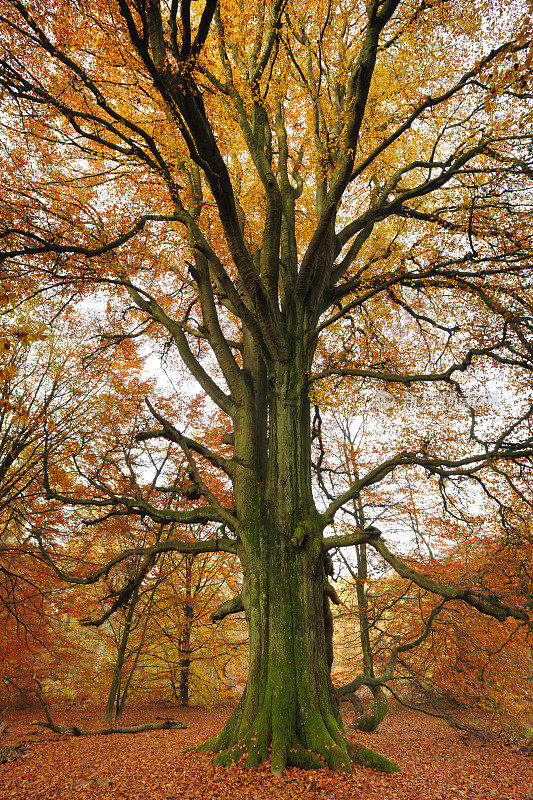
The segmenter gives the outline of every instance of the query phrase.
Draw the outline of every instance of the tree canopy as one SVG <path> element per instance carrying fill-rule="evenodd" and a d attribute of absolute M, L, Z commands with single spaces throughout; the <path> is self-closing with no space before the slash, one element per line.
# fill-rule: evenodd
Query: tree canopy
<path fill-rule="evenodd" d="M 330 675 L 332 651 L 330 552 L 367 543 L 400 576 L 447 603 L 460 602 L 499 622 L 511 618 L 531 628 L 531 579 L 495 586 L 409 564 L 389 538 L 405 528 L 429 492 L 438 499 L 440 515 L 466 524 L 473 503 L 496 510 L 506 540 L 531 541 L 532 391 L 532 25 L 530 4 L 432 1 L 259 0 L 243 8 L 229 0 L 113 0 L 100 4 L 1 0 L 0 82 L 2 94 L 1 265 L 8 308 L 39 297 L 50 325 L 91 310 L 98 335 L 91 358 L 108 369 L 117 396 L 137 380 L 127 360 L 159 352 L 171 369 L 175 393 L 150 385 L 145 410 L 134 410 L 135 391 L 114 410 L 110 393 L 109 423 L 80 429 L 60 448 L 45 434 L 43 492 L 66 526 L 84 523 L 95 539 L 111 518 L 134 517 L 181 535 L 156 535 L 112 556 L 90 575 L 63 568 L 48 554 L 59 534 L 34 528 L 45 562 L 67 582 L 95 583 L 124 561 L 138 564 L 125 585 L 116 592 L 100 622 L 128 601 L 163 552 L 235 554 L 243 570 L 243 590 L 218 616 L 244 610 L 249 632 L 249 677 L 242 701 L 221 734 L 206 744 L 221 765 L 243 758 L 250 767 L 269 758 L 276 774 L 288 764 L 349 770 L 353 761 L 393 771 L 392 761 L 350 743 L 344 732 Z M 349 469 L 330 421 L 341 403 L 352 403 L 347 432 L 366 418 L 365 437 L 352 444 Z M 373 413 L 385 403 L 417 405 L 413 416 Z M 497 401 L 479 402 L 479 386 L 491 386 Z M 190 378 L 200 392 L 190 404 Z M 186 532 L 200 524 L 201 536 Z"/>

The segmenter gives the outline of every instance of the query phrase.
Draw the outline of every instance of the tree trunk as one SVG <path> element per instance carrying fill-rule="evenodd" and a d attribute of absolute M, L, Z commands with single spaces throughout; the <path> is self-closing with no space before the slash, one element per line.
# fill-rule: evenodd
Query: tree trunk
<path fill-rule="evenodd" d="M 368 598 L 366 592 L 366 584 L 368 577 L 368 569 L 366 545 L 358 545 L 356 549 L 358 567 L 356 585 L 360 631 L 360 638 L 363 656 L 364 673 L 367 678 L 375 679 L 373 652 L 370 636 L 370 616 Z M 373 697 L 373 702 L 368 710 L 353 722 L 351 728 L 365 732 L 375 732 L 389 711 L 387 696 L 380 685 L 371 685 L 370 687 Z M 360 519 L 364 522 L 362 507 L 359 511 Z"/>
<path fill-rule="evenodd" d="M 150 611 L 151 600 L 148 609 L 144 611 L 144 618 L 142 635 L 134 650 L 129 655 L 130 657 L 135 653 L 132 664 L 129 669 L 129 673 L 121 691 L 121 681 L 118 685 L 115 721 L 119 722 L 122 718 L 126 700 L 128 696 L 134 673 L 135 673 L 143 648 L 147 631 L 148 622 L 150 618 Z M 153 596 L 156 587 L 153 588 L 151 601 Z"/>
<path fill-rule="evenodd" d="M 249 633 L 249 674 L 245 691 L 237 708 L 220 734 L 202 746 L 204 750 L 217 752 L 214 764 L 224 765 L 241 760 L 248 766 L 254 766 L 270 758 L 273 774 L 281 774 L 286 764 L 314 769 L 327 766 L 349 772 L 353 761 L 392 772 L 397 768 L 384 757 L 350 743 L 344 730 L 330 675 L 332 659 L 332 622 L 326 588 L 321 519 L 313 503 L 310 472 L 310 421 L 304 371 L 292 368 L 277 378 L 270 399 L 270 436 L 266 479 L 253 485 L 243 477 L 243 489 L 235 482 L 237 510 L 242 522 L 239 532 L 244 580 L 242 596 Z M 240 432 L 236 425 L 236 447 Z"/>
<path fill-rule="evenodd" d="M 138 597 L 138 590 L 135 591 L 126 610 L 125 622 L 117 652 L 117 656 L 107 702 L 103 717 L 104 721 L 111 722 L 113 718 L 113 713 L 116 701 L 118 710 L 120 699 L 120 687 L 122 679 L 122 672 L 124 665 L 125 655 L 131 629 L 134 612 Z"/>
<path fill-rule="evenodd" d="M 191 636 L 194 614 L 192 595 L 192 567 L 194 556 L 185 556 L 185 600 L 183 605 L 184 625 L 179 641 L 179 646 L 180 658 L 179 665 L 180 669 L 179 686 L 179 704 L 184 707 L 189 707 L 190 679 L 191 653 Z"/>
<path fill-rule="evenodd" d="M 375 732 L 388 713 L 389 709 L 388 700 L 386 694 L 380 686 L 372 686 L 371 690 L 373 697 L 373 701 L 369 709 L 361 715 L 357 715 L 353 723 L 349 726 L 351 730 L 358 730 L 364 732 Z"/>

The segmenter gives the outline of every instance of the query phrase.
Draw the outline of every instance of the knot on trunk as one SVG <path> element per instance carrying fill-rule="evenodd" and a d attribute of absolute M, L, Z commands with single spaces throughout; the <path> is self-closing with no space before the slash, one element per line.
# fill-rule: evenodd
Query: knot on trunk
<path fill-rule="evenodd" d="M 313 535 L 316 531 L 311 520 L 305 520 L 300 522 L 295 526 L 293 534 L 291 538 L 291 543 L 296 547 L 301 547 L 309 535 Z"/>
<path fill-rule="evenodd" d="M 194 501 L 198 500 L 202 496 L 202 492 L 200 487 L 196 481 L 193 481 L 191 484 L 183 486 L 179 490 L 183 497 L 190 501 Z"/>
<path fill-rule="evenodd" d="M 307 536 L 307 532 L 303 525 L 299 524 L 295 529 L 293 535 L 291 539 L 291 543 L 296 547 L 301 546 L 305 540 Z"/>

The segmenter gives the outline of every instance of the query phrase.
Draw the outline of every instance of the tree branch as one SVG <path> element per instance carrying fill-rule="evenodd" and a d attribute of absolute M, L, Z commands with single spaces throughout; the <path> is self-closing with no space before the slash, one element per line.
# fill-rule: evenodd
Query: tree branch
<path fill-rule="evenodd" d="M 387 547 L 382 538 L 376 538 L 368 542 L 400 576 L 411 581 L 421 588 L 438 595 L 448 600 L 457 600 L 475 608 L 483 614 L 502 621 L 510 617 L 526 623 L 531 626 L 532 622 L 528 614 L 523 610 L 513 608 L 501 602 L 497 597 L 485 595 L 468 588 L 451 587 L 437 581 L 430 577 L 419 573 L 396 557 Z"/>
<path fill-rule="evenodd" d="M 153 297 L 143 290 L 137 288 L 128 280 L 124 280 L 124 285 L 130 296 L 136 305 L 165 327 L 171 334 L 177 346 L 180 356 L 191 373 L 213 401 L 228 415 L 232 416 L 234 408 L 232 398 L 225 394 L 208 374 L 192 352 L 183 331 L 180 326 L 166 314 Z"/>
<path fill-rule="evenodd" d="M 381 531 L 371 525 L 361 530 L 357 530 L 350 534 L 345 534 L 323 538 L 322 546 L 326 551 L 343 547 L 353 546 L 370 542 L 374 538 L 381 536 Z"/>
<path fill-rule="evenodd" d="M 164 553 L 175 552 L 182 554 L 199 554 L 224 552 L 232 554 L 236 553 L 237 540 L 226 537 L 222 537 L 200 541 L 186 541 L 171 539 L 146 547 L 140 547 L 127 549 L 109 561 L 93 573 L 81 578 L 73 575 L 61 569 L 48 554 L 43 544 L 40 534 L 35 529 L 31 535 L 37 542 L 42 558 L 60 579 L 68 583 L 83 586 L 95 584 L 103 578 L 107 578 L 110 572 L 115 566 L 132 557 L 143 557 L 147 559 L 151 559 Z"/>
<path fill-rule="evenodd" d="M 189 450 L 196 453 L 204 458 L 214 466 L 221 470 L 231 478 L 234 472 L 234 467 L 231 461 L 215 453 L 207 447 L 184 435 L 177 431 L 172 424 L 165 419 L 163 429 L 155 429 L 139 432 L 135 437 L 136 441 L 144 441 L 156 438 L 164 438 L 178 444 L 180 436 L 187 446 Z M 155 419 L 163 420 L 158 415 Z"/>
<path fill-rule="evenodd" d="M 212 622 L 220 621 L 226 617 L 244 611 L 244 607 L 241 594 L 238 594 L 237 596 L 221 604 L 217 610 L 211 614 L 210 618 Z"/>
<path fill-rule="evenodd" d="M 53 720 L 47 703 L 44 697 L 42 683 L 35 678 L 33 679 L 37 686 L 37 694 L 47 718 L 47 722 L 36 721 L 31 724 L 50 729 L 55 733 L 63 735 L 81 736 L 98 735 L 129 734 L 134 734 L 146 731 L 186 729 L 188 726 L 184 723 L 180 721 L 170 719 L 166 719 L 163 723 L 143 724 L 134 726 L 120 726 L 97 730 L 92 731 L 81 728 L 75 725 L 63 727 L 57 725 Z"/>

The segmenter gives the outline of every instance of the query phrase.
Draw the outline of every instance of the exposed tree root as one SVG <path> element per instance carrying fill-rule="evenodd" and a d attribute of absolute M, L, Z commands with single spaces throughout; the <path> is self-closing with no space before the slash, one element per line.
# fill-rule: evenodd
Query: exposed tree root
<path fill-rule="evenodd" d="M 287 765 L 297 767 L 303 769 L 320 769 L 324 767 L 324 763 L 316 754 L 305 748 L 303 746 L 298 740 L 294 740 L 287 756 Z"/>
<path fill-rule="evenodd" d="M 229 766 L 235 763 L 240 763 L 248 767 L 254 767 L 267 760 L 270 754 L 272 773 L 279 776 L 283 773 L 285 766 L 292 766 L 304 769 L 320 769 L 327 766 L 333 770 L 351 773 L 353 765 L 367 767 L 386 773 L 394 773 L 398 771 L 398 766 L 384 756 L 359 744 L 352 743 L 346 738 L 340 746 L 333 741 L 330 743 L 324 742 L 322 752 L 318 753 L 306 748 L 296 738 L 292 741 L 290 747 L 286 749 L 269 750 L 265 743 L 260 743 L 255 739 L 246 739 L 217 753 L 212 761 L 215 766 Z M 209 742 L 197 749 L 203 752 L 212 752 L 212 747 Z"/>
<path fill-rule="evenodd" d="M 349 743 L 348 750 L 353 763 L 362 766 L 371 768 L 383 772 L 391 774 L 399 771 L 399 767 L 383 755 L 360 744 Z"/>
<path fill-rule="evenodd" d="M 382 755 L 361 745 L 350 742 L 334 716 L 323 718 L 319 715 L 312 715 L 305 729 L 304 745 L 298 736 L 299 725 L 293 726 L 289 720 L 278 720 L 274 725 L 266 708 L 256 718 L 251 730 L 246 732 L 239 723 L 239 715 L 231 719 L 220 734 L 197 748 L 201 752 L 215 752 L 213 762 L 214 766 L 229 766 L 237 762 L 248 767 L 256 767 L 270 758 L 272 774 L 280 776 L 287 765 L 306 769 L 320 769 L 326 766 L 333 770 L 351 773 L 354 764 L 389 773 L 398 771 L 398 766 Z M 296 726 L 296 735 L 289 733 Z"/>

